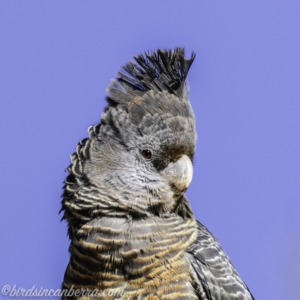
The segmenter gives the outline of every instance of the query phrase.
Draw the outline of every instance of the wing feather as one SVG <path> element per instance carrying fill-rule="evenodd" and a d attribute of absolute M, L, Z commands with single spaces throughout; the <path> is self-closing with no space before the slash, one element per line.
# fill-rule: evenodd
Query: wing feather
<path fill-rule="evenodd" d="M 187 249 L 187 256 L 194 270 L 196 287 L 197 292 L 204 290 L 206 299 L 217 300 L 254 300 L 254 298 L 246 285 L 242 280 L 226 254 L 216 239 L 204 225 L 197 221 L 197 227 L 198 233 L 197 240 Z"/>

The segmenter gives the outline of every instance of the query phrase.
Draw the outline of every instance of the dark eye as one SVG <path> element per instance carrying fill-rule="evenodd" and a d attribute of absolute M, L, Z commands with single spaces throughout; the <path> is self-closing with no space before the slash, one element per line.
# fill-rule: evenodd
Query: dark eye
<path fill-rule="evenodd" d="M 152 155 L 151 151 L 149 150 L 142 150 L 141 153 L 142 154 L 144 158 L 149 159 L 151 159 Z"/>

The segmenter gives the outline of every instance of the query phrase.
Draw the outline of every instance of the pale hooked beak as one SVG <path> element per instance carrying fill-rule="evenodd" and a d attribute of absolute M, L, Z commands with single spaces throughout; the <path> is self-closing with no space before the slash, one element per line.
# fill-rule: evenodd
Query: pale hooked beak
<path fill-rule="evenodd" d="M 192 181 L 193 173 L 193 167 L 192 163 L 190 159 L 187 155 L 183 155 L 180 159 L 173 163 L 169 163 L 169 164 L 165 169 L 160 172 L 162 176 L 163 176 L 167 179 L 169 183 L 173 184 L 180 190 L 186 190 L 191 182 Z"/>

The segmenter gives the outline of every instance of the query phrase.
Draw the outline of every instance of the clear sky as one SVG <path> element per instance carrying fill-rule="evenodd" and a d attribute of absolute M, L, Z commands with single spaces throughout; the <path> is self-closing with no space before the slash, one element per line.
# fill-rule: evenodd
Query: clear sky
<path fill-rule="evenodd" d="M 300 299 L 300 103 L 300 2 L 296 0 L 259 0 L 135 1 L 19 0 L 0 0 L 0 141 L 1 166 L 0 211 L 0 289 L 5 283 L 23 288 L 40 287 L 56 289 L 60 287 L 68 260 L 68 240 L 66 234 L 66 223 L 60 221 L 59 212 L 65 169 L 69 164 L 69 156 L 75 149 L 76 143 L 87 136 L 87 127 L 98 122 L 105 103 L 105 88 L 121 66 L 135 55 L 145 51 L 160 48 L 186 47 L 188 56 L 194 50 L 197 55 L 189 75 L 190 95 L 197 119 L 198 138 L 193 181 L 187 193 L 197 218 L 209 228 L 219 240 L 256 299 L 289 300 Z"/>

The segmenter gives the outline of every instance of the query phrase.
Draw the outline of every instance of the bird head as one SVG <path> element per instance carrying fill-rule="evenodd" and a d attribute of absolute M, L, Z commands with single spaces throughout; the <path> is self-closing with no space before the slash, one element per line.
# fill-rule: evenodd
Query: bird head
<path fill-rule="evenodd" d="M 137 216 L 153 214 L 160 215 L 174 212 L 180 198 L 188 187 L 192 179 L 193 169 L 192 163 L 194 156 L 196 139 L 195 118 L 190 104 L 186 79 L 190 67 L 195 57 L 194 53 L 189 60 L 184 58 L 184 49 L 177 48 L 172 51 L 158 51 L 135 57 L 135 62 L 128 62 L 118 74 L 117 78 L 112 80 L 107 89 L 107 106 L 101 117 L 100 123 L 89 128 L 89 138 L 82 141 L 78 144 L 77 151 L 71 156 L 72 162 L 71 166 L 67 169 L 70 174 L 67 178 L 62 203 L 66 218 L 76 218 L 75 214 L 90 218 L 99 214 L 107 214 L 120 215 L 126 214 Z"/>

